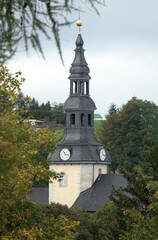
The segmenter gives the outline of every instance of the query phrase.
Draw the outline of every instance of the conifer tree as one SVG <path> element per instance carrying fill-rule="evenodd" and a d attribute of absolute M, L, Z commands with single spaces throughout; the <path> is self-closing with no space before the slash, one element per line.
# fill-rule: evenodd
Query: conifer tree
<path fill-rule="evenodd" d="M 119 226 L 123 231 L 122 237 L 119 239 L 156 239 L 158 235 L 157 227 L 158 219 L 158 176 L 157 172 L 158 166 L 158 145 L 153 139 L 149 133 L 145 137 L 143 141 L 144 145 L 141 150 L 141 153 L 143 161 L 139 163 L 139 165 L 133 168 L 129 163 L 125 168 L 121 167 L 120 171 L 127 180 L 127 187 L 123 189 L 121 188 L 118 190 L 113 189 L 111 196 L 111 199 L 114 203 L 120 213 L 119 214 L 121 221 L 120 220 L 121 225 Z"/>
<path fill-rule="evenodd" d="M 119 110 L 114 108 L 110 105 L 109 113 L 106 117 L 106 121 L 103 121 L 101 131 L 98 131 L 100 135 L 99 139 L 104 146 L 108 149 L 111 155 L 112 161 L 111 168 L 114 174 L 119 165 L 123 165 L 126 161 L 131 163 L 135 167 L 142 158 L 140 154 L 140 148 L 143 144 L 143 138 L 149 130 L 152 134 L 152 135 L 156 142 L 158 142 L 158 106 L 152 102 L 146 101 L 141 100 L 134 97 L 129 101 Z"/>
<path fill-rule="evenodd" d="M 158 222 L 158 176 L 157 172 L 158 166 L 158 145 L 149 132 L 145 137 L 143 143 L 144 144 L 141 150 L 141 154 L 143 161 L 134 167 L 130 163 L 125 168 L 121 167 L 120 171 L 127 180 L 127 187 L 125 188 L 113 189 L 112 193 L 110 197 L 112 201 L 111 204 L 105 203 L 103 207 L 95 213 L 92 217 L 93 221 L 94 221 L 95 231 L 94 239 L 122 240 L 156 240 L 158 237 L 158 228 L 157 230 Z"/>

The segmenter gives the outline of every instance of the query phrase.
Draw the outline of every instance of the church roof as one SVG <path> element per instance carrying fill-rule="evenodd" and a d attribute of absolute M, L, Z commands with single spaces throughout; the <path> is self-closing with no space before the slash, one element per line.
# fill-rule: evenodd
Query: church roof
<path fill-rule="evenodd" d="M 31 192 L 28 196 L 29 200 L 25 200 L 27 201 L 34 202 L 38 201 L 40 203 L 48 203 L 49 190 L 48 187 L 33 187 L 32 190 L 32 194 Z"/>
<path fill-rule="evenodd" d="M 69 110 L 67 109 L 75 110 L 79 110 L 77 109 L 84 110 L 95 110 L 96 108 L 94 101 L 89 97 L 85 96 L 82 97 L 82 98 L 78 96 L 73 96 L 73 102 L 71 97 L 70 97 L 67 99 L 64 105 L 64 110 Z"/>
<path fill-rule="evenodd" d="M 104 165 L 111 164 L 111 158 L 109 153 L 105 148 L 106 154 L 106 159 L 103 161 L 100 160 L 99 156 L 99 152 L 102 148 L 102 146 L 101 144 L 97 142 L 93 142 L 93 138 L 90 137 L 85 139 L 85 138 L 82 137 L 82 135 L 81 133 L 80 140 L 80 144 L 78 141 L 78 137 L 77 139 L 76 134 L 73 134 L 64 141 L 64 144 L 62 141 L 59 145 L 58 143 L 58 147 L 52 155 L 51 152 L 48 156 L 48 161 L 52 162 L 52 164 L 102 164 Z M 58 156 L 60 156 L 60 152 L 64 147 L 68 148 L 70 150 L 71 154 L 70 158 L 66 161 L 64 161 Z M 92 142 L 88 143 L 88 140 Z M 86 139 L 87 143 L 85 141 Z M 98 150 L 98 151 L 96 150 L 97 148 Z"/>
<path fill-rule="evenodd" d="M 114 186 L 115 189 L 118 189 L 120 187 L 126 187 L 127 183 L 125 178 L 120 174 L 100 174 L 92 186 L 86 190 L 80 193 L 80 194 L 74 203 L 72 207 L 77 206 L 82 208 L 84 210 L 82 211 L 90 212 L 94 212 L 98 210 L 102 207 L 105 202 L 110 202 L 109 195 L 110 195 L 112 190 L 112 186 Z"/>

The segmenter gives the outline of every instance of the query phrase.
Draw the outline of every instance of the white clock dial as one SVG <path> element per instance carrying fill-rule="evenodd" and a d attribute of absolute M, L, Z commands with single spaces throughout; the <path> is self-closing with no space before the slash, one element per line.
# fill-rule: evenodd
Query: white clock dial
<path fill-rule="evenodd" d="M 65 148 L 61 150 L 60 153 L 60 158 L 65 161 L 69 159 L 70 157 L 70 153 L 69 149 Z"/>
<path fill-rule="evenodd" d="M 101 149 L 100 152 L 100 158 L 103 162 L 106 158 L 106 153 L 105 149 Z"/>

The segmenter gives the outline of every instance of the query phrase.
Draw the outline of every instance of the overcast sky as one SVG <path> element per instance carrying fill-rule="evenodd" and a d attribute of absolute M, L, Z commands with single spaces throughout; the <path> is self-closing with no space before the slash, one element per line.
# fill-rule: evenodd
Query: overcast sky
<path fill-rule="evenodd" d="M 97 108 L 96 113 L 100 113 L 104 116 L 106 114 L 111 103 L 115 103 L 119 107 L 127 102 L 131 97 L 135 96 L 140 99 L 152 101 L 158 104 L 158 11 L 158 0 L 106 0 L 106 7 L 99 7 L 100 16 L 98 16 L 91 10 L 85 7 L 80 0 L 84 13 L 80 13 L 83 24 L 81 31 L 82 37 L 84 41 L 85 57 L 90 68 L 90 75 L 92 78 L 90 81 L 90 92 L 91 98 L 95 101 Z M 20 52 L 10 61 L 8 65 L 12 72 L 21 70 L 26 80 L 21 90 L 26 94 L 37 99 L 40 103 L 50 101 L 51 103 L 55 102 L 60 103 L 65 101 L 69 95 L 69 70 L 74 57 L 75 42 L 79 31 L 75 23 L 69 29 L 68 27 L 61 29 L 62 50 L 66 68 L 63 67 L 53 40 L 44 42 L 44 50 L 46 61 L 39 57 L 35 52 L 31 51 L 28 57 L 24 52 Z M 71 16 L 71 20 L 77 20 L 77 12 Z"/>

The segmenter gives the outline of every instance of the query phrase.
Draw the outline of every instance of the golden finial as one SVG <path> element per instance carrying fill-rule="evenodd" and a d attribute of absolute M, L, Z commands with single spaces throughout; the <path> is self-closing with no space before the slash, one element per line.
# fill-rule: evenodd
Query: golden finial
<path fill-rule="evenodd" d="M 76 22 L 76 24 L 79 28 L 80 27 L 82 26 L 82 22 L 79 18 Z"/>

